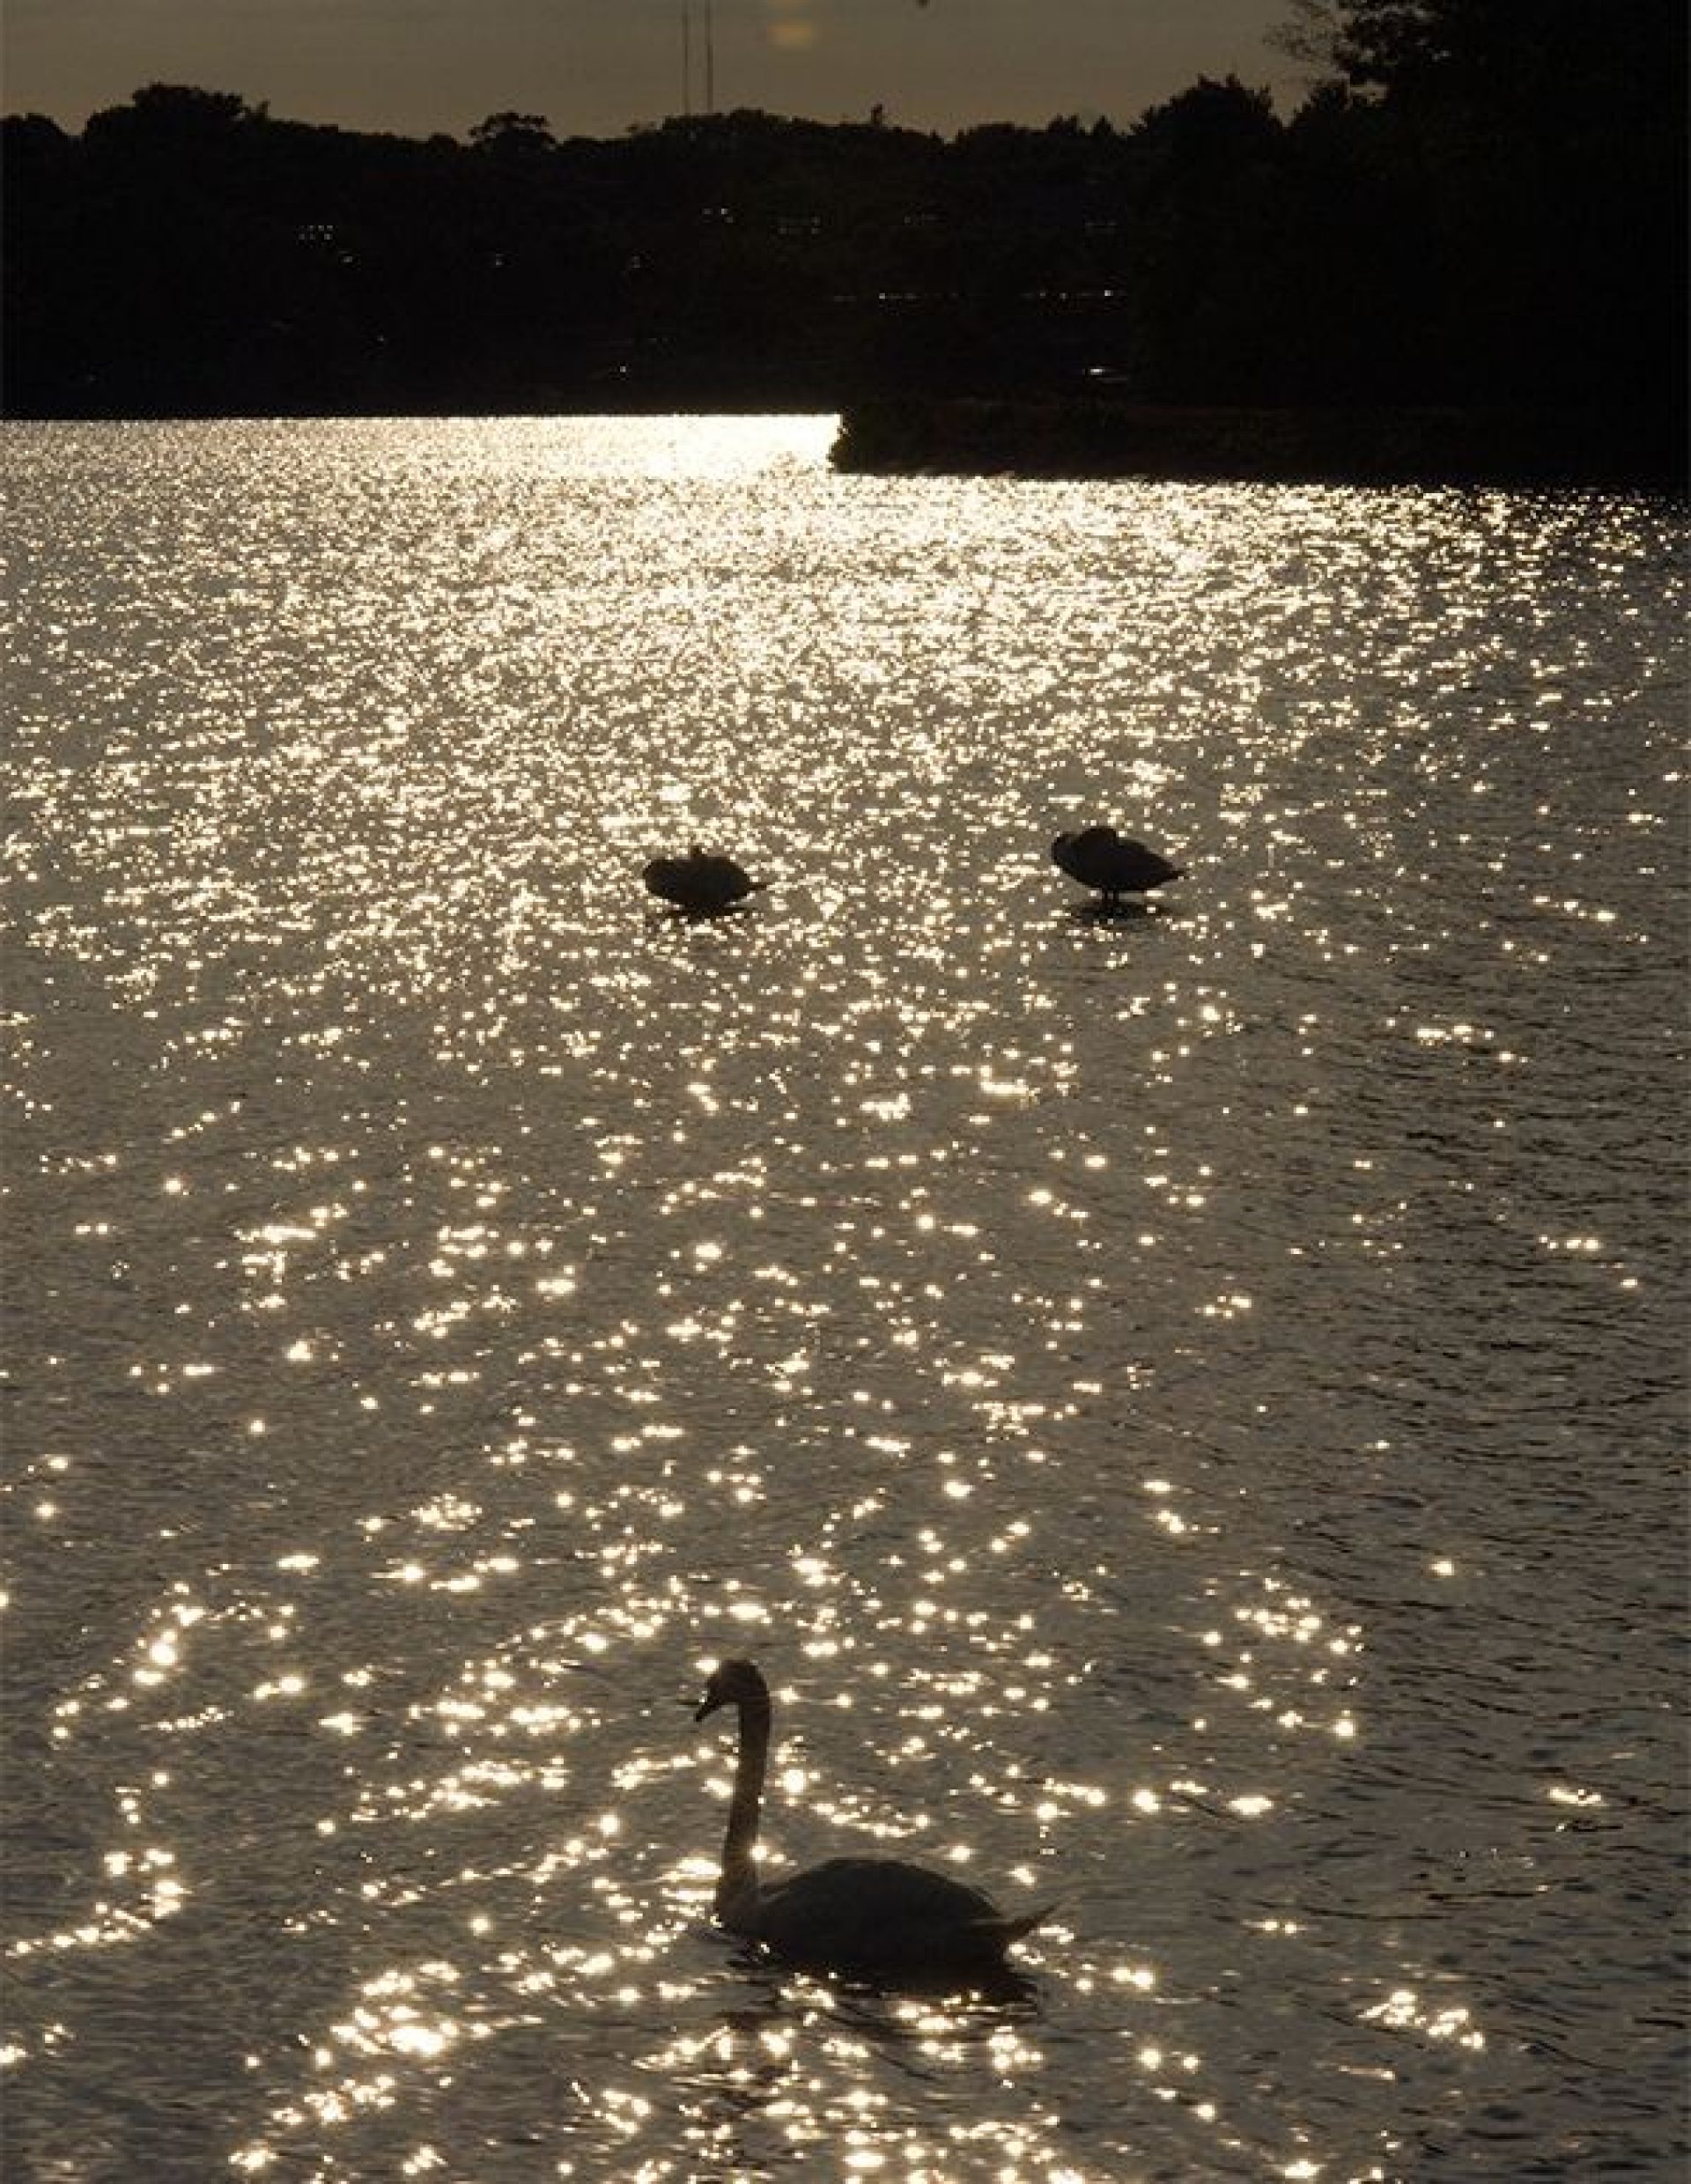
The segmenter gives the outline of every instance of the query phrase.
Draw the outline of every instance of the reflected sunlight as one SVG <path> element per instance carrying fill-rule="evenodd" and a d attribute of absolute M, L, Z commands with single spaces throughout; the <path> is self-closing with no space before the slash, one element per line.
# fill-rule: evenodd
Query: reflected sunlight
<path fill-rule="evenodd" d="M 8 1413 L 7 1686 L 32 1726 L 10 1782 L 7 2069 L 78 2174 L 115 2174 L 192 2142 L 180 2173 L 762 2178 L 783 2173 L 1102 2184 L 1129 2176 L 1400 2176 L 1484 2119 L 1503 2171 L 1552 2140 L 1591 2174 L 1597 2095 L 1657 2054 L 1645 2027 L 1590 2000 L 1655 1964 L 1612 1914 L 1606 1874 L 1673 1864 L 1651 1742 L 1673 1607 L 1640 1542 L 1663 1537 L 1678 1244 L 1660 1174 L 1682 973 L 1666 867 L 1681 817 L 1661 510 L 1596 498 L 837 476 L 822 461 L 832 420 L 627 418 L 67 427 L 20 508 L 15 954 L 6 1216 L 21 1253 Z M 1058 1901 L 1015 1996 L 967 2002 L 790 1976 L 712 1922 L 731 1759 L 690 1729 L 699 1666 L 754 1649 L 772 1675 L 786 1738 L 762 1821 L 771 1878 L 813 1854 L 889 1852 Z M 1047 852 L 1054 832 L 1107 818 L 1187 861 L 1179 902 L 1133 918 L 1077 915 Z M 641 888 L 643 863 L 696 839 L 770 878 L 745 915 L 677 919 Z M 143 2027 L 169 2015 L 143 2097 L 114 2112 Z M 1614 2167 L 1644 2166 L 1617 2100 Z M 1553 1901 L 1577 1980 L 1544 1948 Z"/>

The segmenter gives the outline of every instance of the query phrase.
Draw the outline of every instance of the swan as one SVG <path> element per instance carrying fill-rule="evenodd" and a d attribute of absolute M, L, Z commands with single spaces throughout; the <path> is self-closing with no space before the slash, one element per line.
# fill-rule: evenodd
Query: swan
<path fill-rule="evenodd" d="M 767 886 L 767 882 L 754 881 L 735 860 L 725 855 L 709 854 L 695 843 L 684 857 L 658 857 L 645 866 L 642 877 L 648 890 L 680 908 L 695 912 L 718 912 Z"/>
<path fill-rule="evenodd" d="M 722 1662 L 710 1677 L 696 1723 L 730 1705 L 738 1710 L 738 1753 L 714 1908 L 720 1923 L 799 1965 L 862 1974 L 960 1973 L 1006 1976 L 1005 1950 L 1041 1922 L 1052 1906 L 1008 1916 L 983 1892 L 941 1874 L 904 1861 L 876 1857 L 839 1856 L 767 1885 L 759 1879 L 753 1855 L 771 1743 L 772 1701 L 764 1676 L 750 1659 Z"/>
<path fill-rule="evenodd" d="M 1113 904 L 1123 894 L 1141 894 L 1184 875 L 1182 869 L 1141 843 L 1124 837 L 1111 826 L 1096 823 L 1077 832 L 1060 834 L 1051 845 L 1051 858 L 1066 874 L 1101 893 L 1106 904 Z"/>

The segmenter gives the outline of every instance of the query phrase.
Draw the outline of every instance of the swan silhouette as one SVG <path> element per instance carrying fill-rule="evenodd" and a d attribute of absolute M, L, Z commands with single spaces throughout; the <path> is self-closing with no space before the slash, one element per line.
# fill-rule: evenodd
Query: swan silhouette
<path fill-rule="evenodd" d="M 984 1892 L 905 1861 L 875 1857 L 837 1857 L 769 1885 L 760 1882 L 753 1856 L 771 1743 L 772 1708 L 767 1681 L 752 1661 L 734 1658 L 720 1664 L 710 1678 L 696 1722 L 728 1705 L 738 1710 L 738 1754 L 714 1907 L 720 1923 L 797 1965 L 868 1976 L 955 1974 L 1004 1979 L 1006 1948 L 1033 1929 L 1052 1907 L 1007 1916 Z"/>
<path fill-rule="evenodd" d="M 714 912 L 723 910 L 767 886 L 767 882 L 754 881 L 735 860 L 725 855 L 708 853 L 694 844 L 684 857 L 659 857 L 646 864 L 642 876 L 648 890 L 680 908 L 695 912 Z"/>
<path fill-rule="evenodd" d="M 1060 834 L 1051 845 L 1051 858 L 1066 874 L 1101 894 L 1106 905 L 1113 905 L 1123 894 L 1141 894 L 1184 875 L 1182 869 L 1141 843 L 1121 837 L 1114 827 L 1096 823 L 1077 832 Z"/>

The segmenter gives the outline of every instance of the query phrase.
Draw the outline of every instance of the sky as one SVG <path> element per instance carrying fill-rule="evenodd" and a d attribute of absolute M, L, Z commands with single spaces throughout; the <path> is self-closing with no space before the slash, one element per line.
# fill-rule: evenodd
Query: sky
<path fill-rule="evenodd" d="M 236 93 L 277 117 L 422 136 L 439 130 L 461 137 L 488 114 L 512 109 L 544 117 L 558 136 L 608 136 L 705 104 L 705 12 L 713 18 L 715 102 L 830 121 L 865 119 L 878 104 L 890 122 L 947 134 L 986 120 L 1040 124 L 1061 114 L 1125 123 L 1203 76 L 1237 75 L 1293 104 L 1302 90 L 1295 67 L 1267 41 L 1292 11 L 1288 0 L 0 0 L 0 108 L 48 114 L 70 129 L 154 80 Z M 683 16 L 691 16 L 691 82 L 683 70 Z"/>

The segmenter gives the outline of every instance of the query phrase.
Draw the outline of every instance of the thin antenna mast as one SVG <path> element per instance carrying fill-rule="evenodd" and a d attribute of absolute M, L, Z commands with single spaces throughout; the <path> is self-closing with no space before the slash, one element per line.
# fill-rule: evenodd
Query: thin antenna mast
<path fill-rule="evenodd" d="M 715 75 L 713 24 L 713 0 L 704 0 L 705 43 L 705 109 L 707 114 L 713 114 L 715 111 Z"/>
<path fill-rule="evenodd" d="M 681 14 L 683 73 L 683 114 L 690 119 L 692 112 L 691 97 L 692 68 L 691 63 L 691 0 L 682 0 Z"/>

